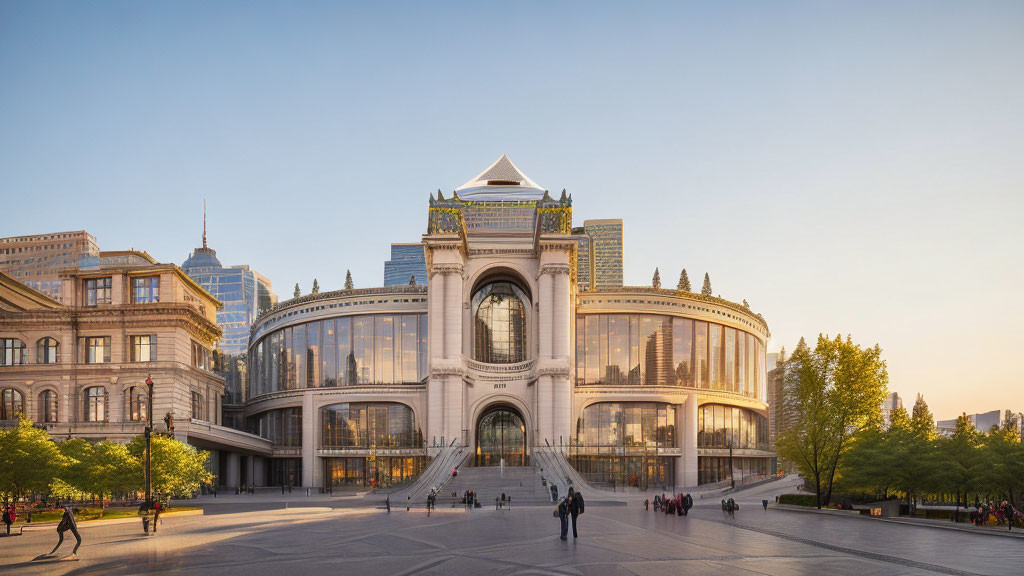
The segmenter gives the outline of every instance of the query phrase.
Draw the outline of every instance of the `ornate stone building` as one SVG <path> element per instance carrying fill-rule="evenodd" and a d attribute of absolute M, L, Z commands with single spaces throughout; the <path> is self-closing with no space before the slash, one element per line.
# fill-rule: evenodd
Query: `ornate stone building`
<path fill-rule="evenodd" d="M 74 437 L 127 441 L 143 432 L 148 414 L 147 376 L 154 380 L 153 415 L 157 432 L 165 432 L 171 423 L 176 437 L 214 452 L 210 467 L 218 474 L 224 462 L 234 463 L 232 478 L 220 478 L 228 486 L 240 481 L 240 455 L 270 455 L 270 444 L 266 440 L 220 426 L 224 379 L 213 372 L 213 348 L 221 333 L 215 321 L 220 303 L 173 264 L 159 264 L 143 252 L 100 253 L 99 263 L 90 267 L 68 268 L 59 272 L 63 304 L 0 273 L 0 419 L 8 426 L 20 412 L 46 428 L 55 439 Z"/>
<path fill-rule="evenodd" d="M 764 476 L 773 470 L 766 417 L 765 344 L 769 334 L 765 321 L 745 306 L 713 297 L 674 290 L 615 286 L 581 291 L 576 279 L 579 238 L 573 236 L 572 199 L 564 191 L 555 199 L 504 157 L 446 198 L 440 191 L 430 197 L 427 230 L 422 239 L 429 286 L 399 286 L 326 292 L 281 303 L 255 321 L 250 338 L 250 379 L 245 411 L 249 431 L 273 442 L 273 457 L 265 463 L 267 480 L 316 487 L 394 483 L 417 476 L 444 446 L 459 444 L 470 448 L 467 465 L 529 465 L 537 449 L 560 452 L 591 483 L 688 486 Z"/>

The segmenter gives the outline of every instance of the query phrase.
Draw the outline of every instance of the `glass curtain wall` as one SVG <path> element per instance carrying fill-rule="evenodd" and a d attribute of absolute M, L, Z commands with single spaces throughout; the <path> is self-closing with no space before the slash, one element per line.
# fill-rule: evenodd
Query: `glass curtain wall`
<path fill-rule="evenodd" d="M 340 403 L 321 408 L 322 428 L 321 449 L 368 449 L 372 447 L 387 448 L 423 448 L 423 437 L 416 425 L 414 413 L 409 406 L 398 403 Z"/>
<path fill-rule="evenodd" d="M 765 400 L 764 347 L 760 340 L 745 332 L 717 324 L 683 318 L 655 315 L 588 314 L 576 316 L 576 385 L 653 385 L 684 386 L 725 391 Z"/>
<path fill-rule="evenodd" d="M 275 446 L 288 447 L 300 447 L 302 443 L 302 407 L 294 407 L 267 411 L 247 418 L 247 425 L 249 433 L 271 440 Z"/>
<path fill-rule="evenodd" d="M 659 403 L 598 403 L 585 407 L 582 418 L 578 419 L 575 441 L 570 450 L 570 459 L 574 466 L 588 482 L 621 486 L 627 485 L 643 488 L 674 485 L 674 458 L 658 454 L 660 450 L 676 448 L 676 409 L 674 405 Z"/>
<path fill-rule="evenodd" d="M 252 347 L 252 368 L 249 372 L 251 397 L 282 390 L 338 386 L 421 383 L 427 376 L 427 322 L 425 313 L 404 315 L 360 315 L 313 321 L 280 329 L 265 336 Z"/>
<path fill-rule="evenodd" d="M 735 449 L 746 449 L 769 450 L 768 429 L 767 419 L 755 412 L 742 408 L 717 404 L 706 404 L 698 407 L 697 442 L 698 448 L 727 449 L 731 447 Z"/>

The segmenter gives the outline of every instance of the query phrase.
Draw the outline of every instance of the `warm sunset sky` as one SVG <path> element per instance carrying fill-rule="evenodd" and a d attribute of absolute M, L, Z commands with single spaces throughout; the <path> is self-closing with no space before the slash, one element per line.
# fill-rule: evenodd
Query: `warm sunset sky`
<path fill-rule="evenodd" d="M 965 411 L 1024 410 L 1024 185 L 1024 2 L 1004 2 L 535 3 L 369 3 L 0 2 L 0 236 L 87 229 L 105 249 L 143 248 L 162 261 L 181 262 L 200 241 L 202 199 L 209 199 L 209 240 L 225 264 L 249 264 L 272 279 L 279 294 L 289 298 L 297 281 L 306 293 L 315 276 L 325 290 L 340 288 L 348 268 L 359 286 L 380 285 L 389 242 L 416 241 L 425 230 L 428 193 L 456 188 L 506 152 L 530 178 L 556 192 L 566 187 L 575 200 L 575 218 L 624 218 L 627 284 L 648 284 L 656 265 L 670 287 L 685 266 L 696 284 L 709 271 L 716 295 L 747 301 L 767 318 L 774 335 L 769 349 L 792 348 L 799 337 L 840 332 L 885 349 L 892 385 L 909 403 L 921 391 L 940 420 Z"/>

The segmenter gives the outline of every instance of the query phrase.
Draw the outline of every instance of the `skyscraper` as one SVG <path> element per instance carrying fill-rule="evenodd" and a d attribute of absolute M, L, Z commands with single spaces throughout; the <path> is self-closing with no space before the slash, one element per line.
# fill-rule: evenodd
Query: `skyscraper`
<path fill-rule="evenodd" d="M 408 285 L 410 277 L 414 277 L 416 285 L 427 285 L 427 273 L 423 245 L 419 243 L 392 243 L 391 248 L 391 259 L 385 262 L 384 275 L 384 286 L 391 286 Z"/>
<path fill-rule="evenodd" d="M 78 267 L 84 263 L 82 259 L 99 256 L 99 249 L 95 237 L 84 231 L 72 231 L 36 235 L 0 238 L 0 270 L 16 280 L 58 301 L 62 301 L 61 282 L 58 278 L 58 274 L 62 269 Z"/>
<path fill-rule="evenodd" d="M 277 300 L 270 281 L 245 265 L 223 266 L 217 257 L 216 252 L 206 244 L 205 208 L 202 247 L 194 249 L 181 267 L 186 274 L 220 301 L 224 306 L 216 315 L 218 325 L 224 333 L 218 347 L 223 357 L 218 371 L 226 380 L 224 399 L 225 414 L 224 419 L 226 426 L 241 427 L 240 406 L 244 400 L 245 364 L 244 354 L 248 346 L 250 327 L 261 311 L 269 310 Z M 238 405 L 237 416 L 231 409 Z"/>
<path fill-rule="evenodd" d="M 902 399 L 900 397 L 897 392 L 892 392 L 884 400 L 881 408 L 884 428 L 888 428 L 890 422 L 891 412 L 903 407 Z"/>
<path fill-rule="evenodd" d="M 572 236 L 577 242 L 577 283 L 582 290 L 595 290 L 621 288 L 623 284 L 623 228 L 621 219 L 600 219 L 598 220 L 586 220 L 583 227 L 572 228 Z"/>

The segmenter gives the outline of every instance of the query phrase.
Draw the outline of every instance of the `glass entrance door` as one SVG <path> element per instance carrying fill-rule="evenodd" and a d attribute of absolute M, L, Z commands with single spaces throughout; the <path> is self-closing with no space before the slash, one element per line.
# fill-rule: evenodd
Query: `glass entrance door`
<path fill-rule="evenodd" d="M 526 451 L 526 439 L 525 426 L 521 417 L 513 408 L 500 407 L 486 412 L 480 419 L 477 427 L 476 442 L 476 466 L 498 466 L 504 458 L 506 466 L 526 466 L 528 462 Z"/>

